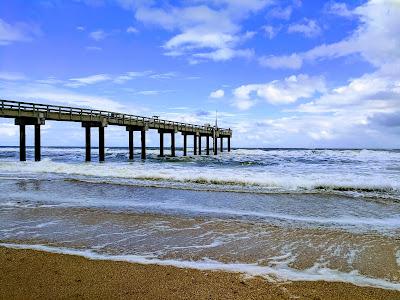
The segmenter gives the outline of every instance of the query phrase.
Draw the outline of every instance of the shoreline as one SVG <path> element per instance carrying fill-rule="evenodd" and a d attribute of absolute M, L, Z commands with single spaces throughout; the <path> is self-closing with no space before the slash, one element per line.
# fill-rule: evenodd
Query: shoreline
<path fill-rule="evenodd" d="M 139 299 L 293 299 L 400 299 L 400 292 L 396 291 L 370 287 L 361 287 L 349 283 L 317 281 L 298 281 L 273 283 L 260 277 L 245 278 L 243 274 L 223 271 L 204 271 L 193 269 L 187 269 L 170 266 L 146 264 L 101 260 L 92 260 L 76 255 L 51 253 L 37 250 L 15 249 L 0 246 L 0 299 L 47 299 L 70 298 L 87 299 L 98 298 Z"/>

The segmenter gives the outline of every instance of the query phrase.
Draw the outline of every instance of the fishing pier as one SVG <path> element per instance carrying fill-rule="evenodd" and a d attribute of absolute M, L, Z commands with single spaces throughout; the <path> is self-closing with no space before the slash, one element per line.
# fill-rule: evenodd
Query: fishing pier
<path fill-rule="evenodd" d="M 231 144 L 232 130 L 220 128 L 206 124 L 204 126 L 165 120 L 154 117 L 151 118 L 121 113 L 90 109 L 43 104 L 5 100 L 0 100 L 0 118 L 15 118 L 15 125 L 19 126 L 20 142 L 19 140 L 20 156 L 20 161 L 26 161 L 26 126 L 30 125 L 34 126 L 34 145 L 35 161 L 41 161 L 41 126 L 44 125 L 46 120 L 54 121 L 75 122 L 80 122 L 85 131 L 85 161 L 91 161 L 91 129 L 94 127 L 99 129 L 99 161 L 105 161 L 105 141 L 104 136 L 105 128 L 112 125 L 125 127 L 128 133 L 129 159 L 132 160 L 134 152 L 134 132 L 140 132 L 141 148 L 141 158 L 146 160 L 146 132 L 150 129 L 157 130 L 160 138 L 159 149 L 159 156 L 164 157 L 164 134 L 171 134 L 171 156 L 176 156 L 175 138 L 175 134 L 180 132 L 183 136 L 183 155 L 188 156 L 187 145 L 187 140 L 188 136 L 193 136 L 193 155 L 202 155 L 202 139 L 205 138 L 205 154 L 210 156 L 210 150 L 215 156 L 218 151 L 218 138 L 220 142 L 220 151 L 224 152 L 224 139 L 227 139 L 227 151 L 231 151 Z M 210 146 L 210 139 L 212 139 L 212 149 Z"/>

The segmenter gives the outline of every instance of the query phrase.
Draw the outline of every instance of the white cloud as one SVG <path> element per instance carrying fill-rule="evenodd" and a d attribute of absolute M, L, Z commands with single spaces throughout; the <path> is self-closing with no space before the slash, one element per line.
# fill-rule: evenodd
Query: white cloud
<path fill-rule="evenodd" d="M 29 24 L 21 22 L 13 24 L 8 23 L 4 21 L 4 20 L 0 18 L 0 45 L 7 45 L 16 42 L 23 42 L 30 41 L 41 34 L 39 27 L 34 24 Z"/>
<path fill-rule="evenodd" d="M 179 75 L 175 72 L 168 72 L 164 73 L 158 73 L 148 74 L 149 76 L 149 78 L 156 79 L 171 79 L 176 77 Z"/>
<path fill-rule="evenodd" d="M 249 108 L 255 104 L 260 99 L 264 100 L 272 104 L 288 104 L 293 103 L 302 98 L 310 98 L 318 92 L 323 92 L 326 90 L 324 78 L 317 76 L 313 77 L 303 74 L 298 75 L 293 75 L 282 80 L 276 80 L 263 84 L 253 84 L 243 85 L 233 90 L 234 100 L 234 105 L 240 109 L 244 110 Z"/>
<path fill-rule="evenodd" d="M 169 56 L 187 56 L 191 63 L 197 63 L 203 60 L 207 60 L 222 61 L 231 59 L 235 57 L 250 57 L 254 52 L 250 49 L 240 49 L 240 44 L 255 35 L 249 31 L 243 33 L 239 23 L 253 12 L 260 10 L 269 5 L 271 1 L 260 0 L 244 1 L 237 0 L 233 1 L 217 0 L 204 2 L 210 2 L 210 6 L 193 2 L 189 5 L 180 7 L 176 6 L 169 6 L 165 9 L 161 8 L 156 8 L 149 5 L 128 5 L 124 2 L 124 7 L 129 7 L 134 9 L 136 19 L 144 23 L 160 26 L 167 30 L 177 32 L 174 36 L 164 43 L 165 54 Z"/>
<path fill-rule="evenodd" d="M 263 66 L 265 66 L 274 69 L 282 68 L 293 69 L 300 69 L 303 63 L 303 61 L 301 57 L 297 54 L 290 54 L 292 55 L 284 56 L 263 56 L 259 58 L 259 63 Z"/>
<path fill-rule="evenodd" d="M 6 123 L 0 123 L 0 136 L 6 136 L 10 137 L 18 135 L 17 134 L 18 127 L 12 124 Z"/>
<path fill-rule="evenodd" d="M 15 81 L 22 80 L 26 79 L 25 75 L 24 75 L 20 73 L 10 72 L 0 71 L 0 80 Z"/>
<path fill-rule="evenodd" d="M 108 35 L 105 31 L 101 30 L 96 30 L 98 31 L 94 31 L 89 34 L 90 38 L 94 39 L 92 40 L 99 41 L 105 39 Z"/>
<path fill-rule="evenodd" d="M 254 106 L 257 102 L 258 101 L 248 98 L 243 98 L 237 97 L 233 99 L 232 105 L 235 107 L 240 110 L 247 110 Z M 238 91 L 239 93 L 241 92 L 239 91 Z"/>
<path fill-rule="evenodd" d="M 305 18 L 299 23 L 289 25 L 288 29 L 288 33 L 300 33 L 307 37 L 313 37 L 317 36 L 321 33 L 321 29 L 315 20 L 313 20 Z"/>
<path fill-rule="evenodd" d="M 158 95 L 160 92 L 161 91 L 153 90 L 142 90 L 144 91 L 140 91 L 136 92 L 136 94 L 141 95 L 150 96 L 154 95 Z"/>
<path fill-rule="evenodd" d="M 288 6 L 284 8 L 280 7 L 277 7 L 271 10 L 268 14 L 268 16 L 272 18 L 285 20 L 289 20 L 292 14 L 293 8 L 290 6 Z"/>
<path fill-rule="evenodd" d="M 262 28 L 264 32 L 269 39 L 273 39 L 278 33 L 280 31 L 280 27 L 274 27 L 270 25 L 266 25 L 262 27 Z"/>
<path fill-rule="evenodd" d="M 348 18 L 354 16 L 353 12 L 350 10 L 348 8 L 346 3 L 331 1 L 325 5 L 324 10 L 326 13 L 335 15 Z"/>
<path fill-rule="evenodd" d="M 216 99 L 224 97 L 224 90 L 220 89 L 217 90 L 212 92 L 211 92 L 209 96 L 210 98 L 214 98 Z"/>
<path fill-rule="evenodd" d="M 50 84 L 38 83 L 27 83 L 11 83 L 6 86 L 2 86 L 4 96 L 11 99 L 18 99 L 32 102 L 45 103 L 58 103 L 62 105 L 108 110 L 115 111 L 125 111 L 129 109 L 126 106 L 110 98 L 99 95 L 92 95 L 84 93 L 75 92 L 65 88 L 60 88 Z"/>
<path fill-rule="evenodd" d="M 75 28 L 79 31 L 85 31 L 86 29 L 86 28 L 82 26 L 78 26 Z"/>
<path fill-rule="evenodd" d="M 138 33 L 138 31 L 135 27 L 131 26 L 129 26 L 126 30 L 127 33 Z"/>
<path fill-rule="evenodd" d="M 105 74 L 95 74 L 97 75 L 93 75 L 85 77 L 77 78 L 73 78 L 69 79 L 71 82 L 65 84 L 66 86 L 73 87 L 77 87 L 94 84 L 106 81 L 111 80 L 111 77 L 109 75 Z"/>
<path fill-rule="evenodd" d="M 266 61 L 263 59 L 259 60 L 262 65 L 275 68 L 279 67 L 286 68 L 292 68 L 293 64 L 287 62 L 289 58 L 296 58 L 296 66 L 301 67 L 303 61 L 312 61 L 337 58 L 353 54 L 358 54 L 368 62 L 377 67 L 387 64 L 392 64 L 398 60 L 400 56 L 400 6 L 395 1 L 379 0 L 370 0 L 370 1 L 358 7 L 353 10 L 354 15 L 358 17 L 359 21 L 359 25 L 351 35 L 344 39 L 335 43 L 320 45 L 308 51 L 300 53 L 293 53 L 289 55 L 267 57 Z"/>
<path fill-rule="evenodd" d="M 155 79 L 165 80 L 174 78 L 178 76 L 179 75 L 175 72 L 157 73 L 156 73 L 152 71 L 132 71 L 126 73 L 122 75 L 116 76 L 118 77 L 114 78 L 114 82 L 117 83 L 122 84 L 130 80 L 137 78 L 144 77 L 148 78 Z"/>

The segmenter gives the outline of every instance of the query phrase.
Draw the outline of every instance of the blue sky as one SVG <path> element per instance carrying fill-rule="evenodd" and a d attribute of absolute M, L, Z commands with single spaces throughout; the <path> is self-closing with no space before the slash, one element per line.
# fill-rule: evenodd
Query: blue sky
<path fill-rule="evenodd" d="M 233 146 L 253 147 L 400 147 L 400 0 L 345 1 L 207 0 L 163 1 L 119 0 L 85 0 L 77 1 L 46 0 L 40 1 L 6 0 L 0 2 L 0 98 L 112 110 L 148 116 L 158 115 L 163 118 L 201 124 L 213 123 L 217 109 L 220 127 L 231 127 L 234 131 Z M 47 122 L 43 132 L 43 145 L 83 145 L 84 130 L 78 124 Z M 18 131 L 12 120 L 0 119 L 0 145 L 18 145 Z M 106 144 L 110 146 L 127 146 L 127 137 L 124 128 L 110 127 L 106 129 Z M 149 145 L 157 145 L 158 139 L 155 133 L 149 133 Z M 29 144 L 33 137 L 29 131 Z"/>

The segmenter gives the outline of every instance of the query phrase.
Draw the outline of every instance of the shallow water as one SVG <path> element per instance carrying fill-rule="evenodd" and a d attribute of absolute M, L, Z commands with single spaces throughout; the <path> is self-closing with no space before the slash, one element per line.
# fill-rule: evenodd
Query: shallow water
<path fill-rule="evenodd" d="M 127 162 L 127 149 L 107 149 L 106 163 L 84 163 L 84 148 L 44 148 L 44 161 L 20 163 L 16 161 L 18 154 L 15 148 L 0 148 L 0 235 L 0 242 L 13 246 L 40 247 L 48 251 L 76 253 L 94 258 L 116 259 L 146 263 L 152 262 L 188 267 L 231 270 L 263 275 L 276 280 L 333 280 L 400 290 L 400 151 L 354 150 L 288 150 L 238 149 L 217 156 L 157 159 L 156 150 L 150 150 L 149 159 L 144 162 L 135 156 L 135 162 Z"/>

